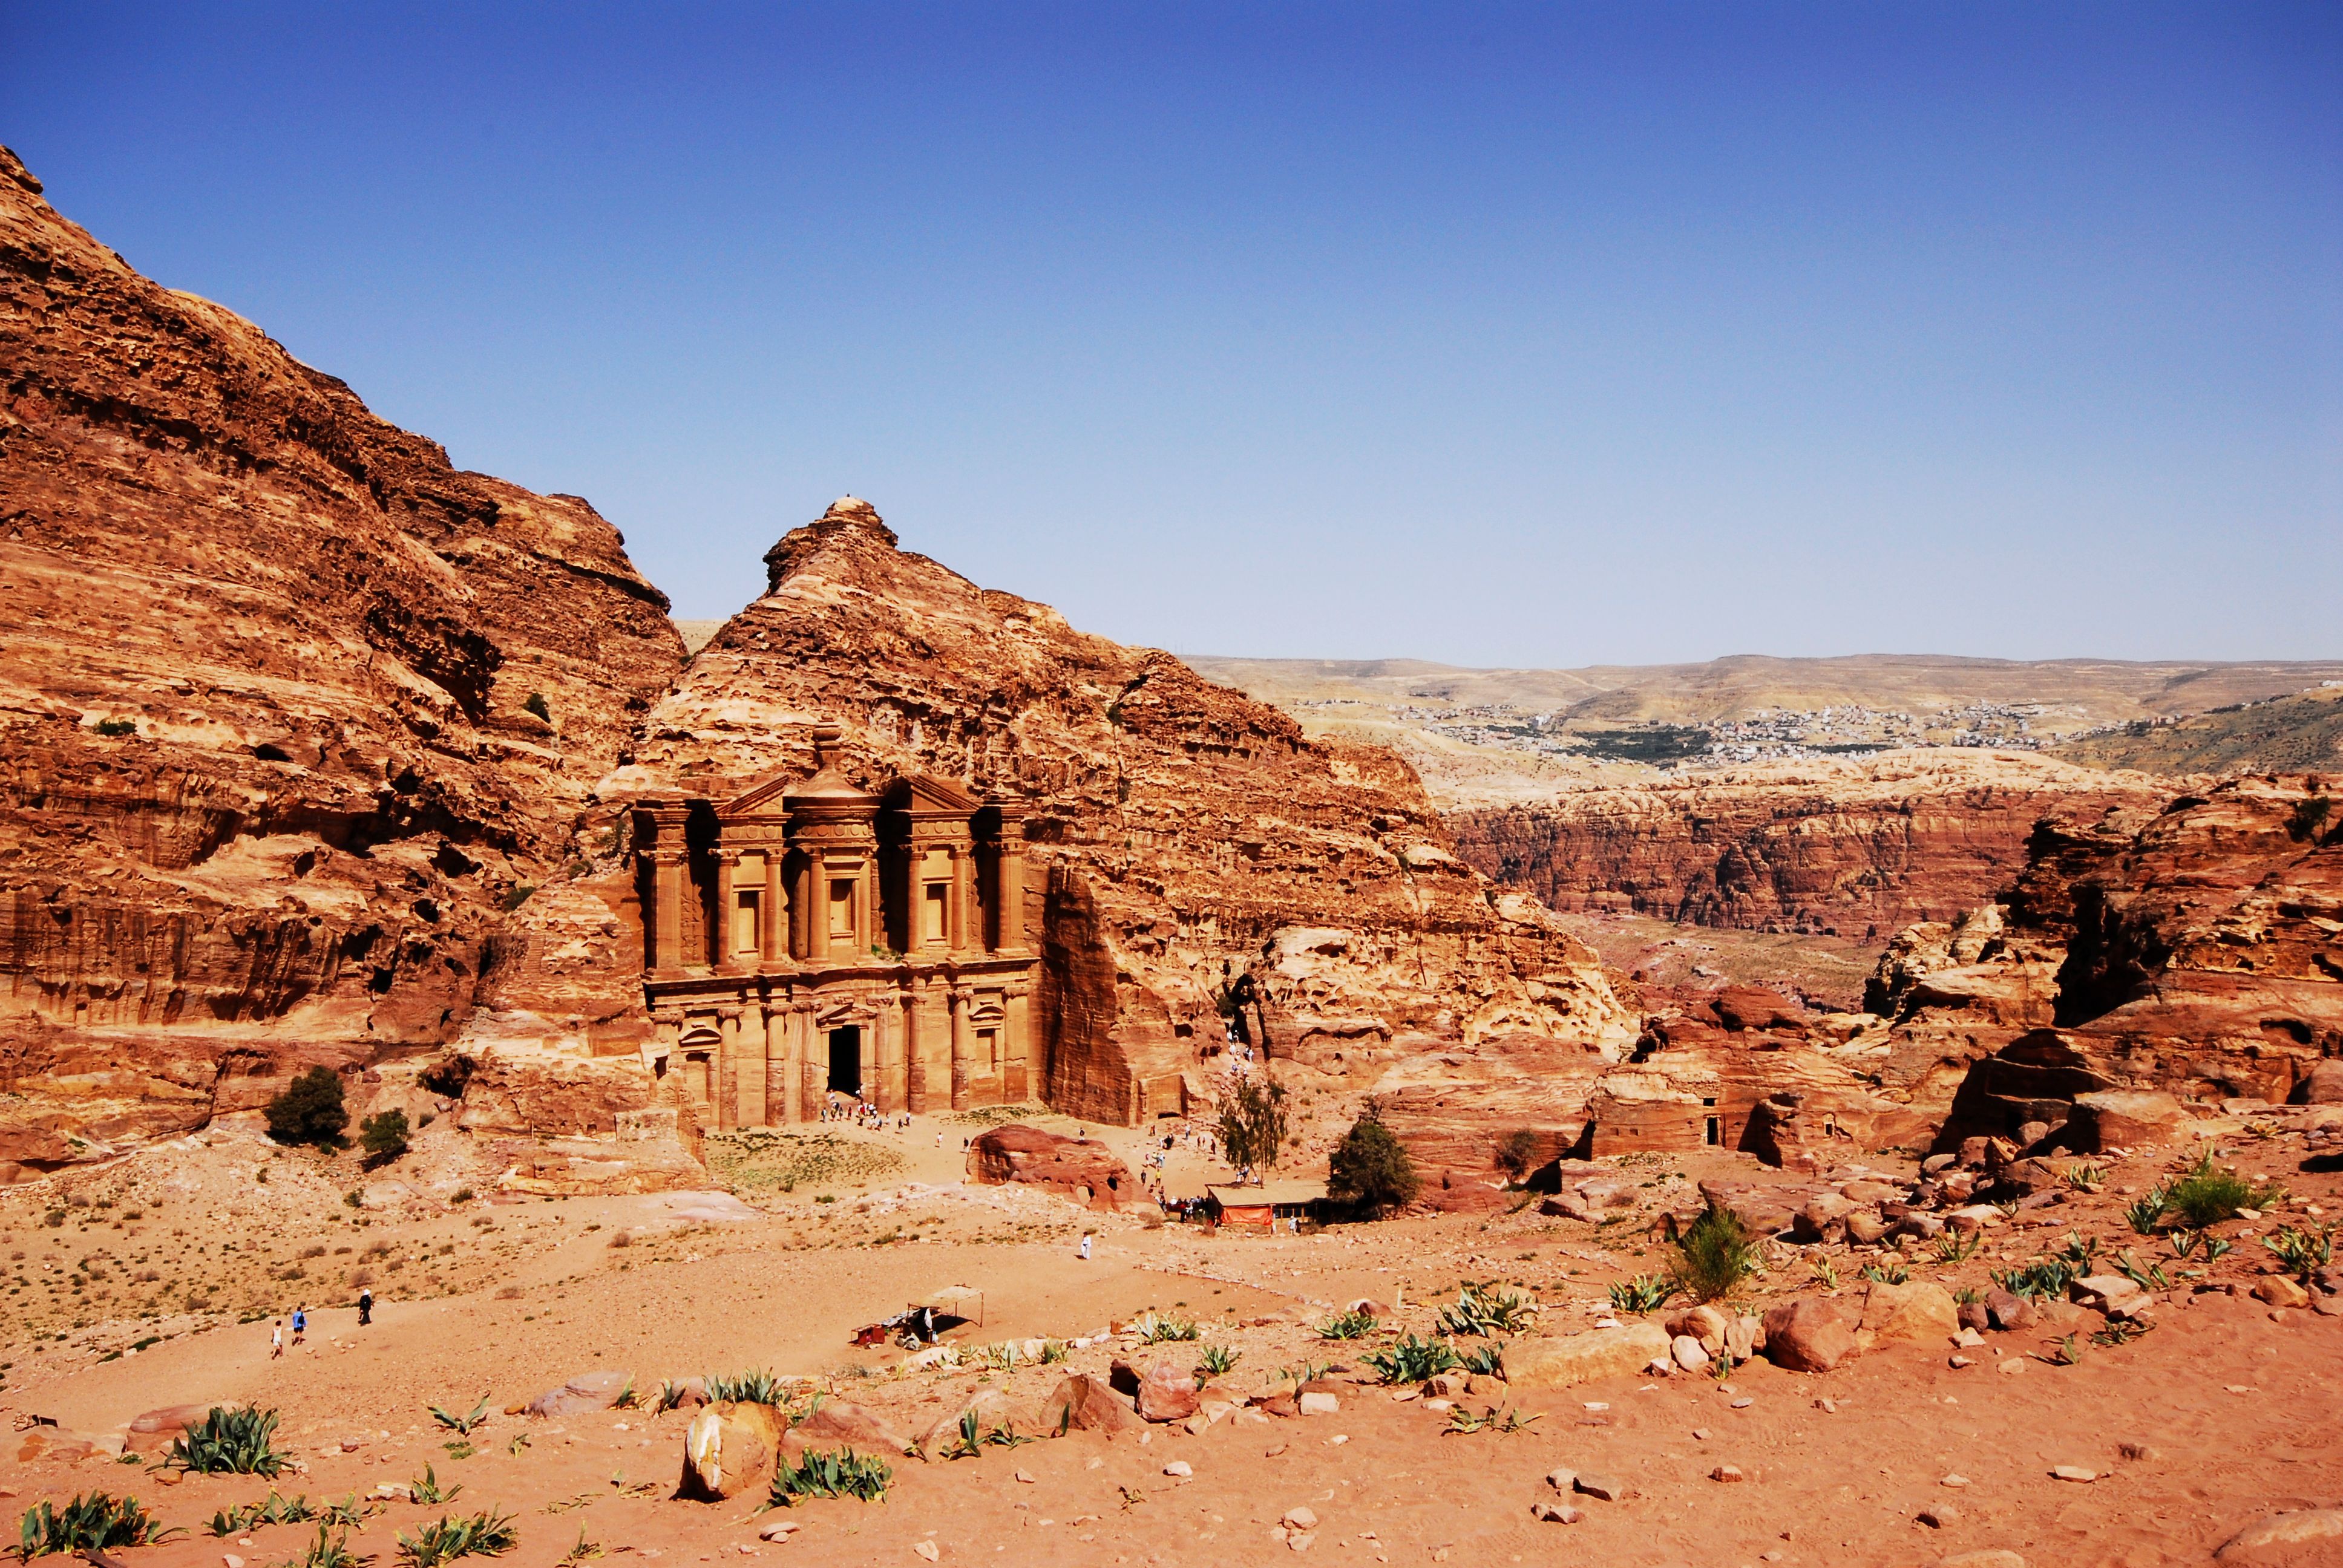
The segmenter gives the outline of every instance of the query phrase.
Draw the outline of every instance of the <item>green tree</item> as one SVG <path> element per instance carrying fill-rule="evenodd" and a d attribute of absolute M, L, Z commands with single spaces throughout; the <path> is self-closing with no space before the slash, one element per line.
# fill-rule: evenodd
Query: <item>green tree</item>
<path fill-rule="evenodd" d="M 266 1116 L 270 1135 L 281 1143 L 308 1143 L 328 1148 L 338 1146 L 348 1121 L 341 1080 L 332 1070 L 319 1065 L 305 1071 L 266 1106 Z"/>
<path fill-rule="evenodd" d="M 1534 1166 L 1540 1141 L 1539 1135 L 1532 1129 L 1516 1127 L 1499 1139 L 1494 1158 L 1495 1166 L 1514 1183 L 1523 1181 Z"/>
<path fill-rule="evenodd" d="M 1285 1091 L 1264 1075 L 1242 1079 L 1222 1101 L 1217 1131 L 1226 1158 L 1238 1168 L 1265 1169 L 1275 1166 L 1286 1134 Z"/>
<path fill-rule="evenodd" d="M 1379 1108 L 1372 1099 L 1330 1157 L 1329 1196 L 1338 1202 L 1355 1204 L 1378 1212 L 1403 1207 L 1415 1197 L 1421 1184 L 1410 1156 L 1380 1119 Z"/>
<path fill-rule="evenodd" d="M 366 1154 L 365 1162 L 369 1168 L 393 1162 L 407 1151 L 409 1126 L 404 1110 L 395 1108 L 367 1119 L 361 1123 L 360 1141 Z"/>

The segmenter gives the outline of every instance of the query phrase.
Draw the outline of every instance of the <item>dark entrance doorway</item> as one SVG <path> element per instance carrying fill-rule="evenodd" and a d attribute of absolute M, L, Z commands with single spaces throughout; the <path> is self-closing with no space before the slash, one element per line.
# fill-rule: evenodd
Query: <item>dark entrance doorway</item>
<path fill-rule="evenodd" d="M 831 1091 L 860 1096 L 860 1030 L 856 1025 L 832 1029 L 829 1033 L 830 1068 L 828 1087 Z"/>

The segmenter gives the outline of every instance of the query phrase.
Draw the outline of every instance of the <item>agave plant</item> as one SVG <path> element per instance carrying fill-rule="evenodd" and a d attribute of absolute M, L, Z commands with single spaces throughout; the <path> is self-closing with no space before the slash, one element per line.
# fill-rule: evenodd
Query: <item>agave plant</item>
<path fill-rule="evenodd" d="M 1315 1327 L 1320 1338 L 1330 1340 L 1353 1340 L 1367 1337 L 1376 1328 L 1376 1320 L 1372 1314 L 1363 1312 L 1342 1312 L 1323 1320 Z"/>
<path fill-rule="evenodd" d="M 488 1419 L 488 1397 L 484 1394 L 468 1413 L 461 1415 L 454 1414 L 436 1405 L 427 1406 L 428 1412 L 441 1427 L 453 1431 L 460 1436 L 469 1434 Z"/>
<path fill-rule="evenodd" d="M 2332 1260 L 2332 1225 L 2314 1233 L 2288 1225 L 2280 1228 L 2273 1236 L 2262 1239 L 2261 1244 L 2274 1255 L 2286 1271 L 2306 1283 Z"/>
<path fill-rule="evenodd" d="M 466 1556 L 499 1554 L 518 1544 L 511 1516 L 485 1512 L 464 1517 L 445 1516 L 423 1527 L 412 1537 L 401 1532 L 397 1538 L 399 1559 L 408 1568 L 433 1568 Z"/>
<path fill-rule="evenodd" d="M 1659 1275 L 1645 1275 L 1613 1282 L 1608 1289 L 1609 1302 L 1617 1311 L 1642 1313 L 1656 1311 L 1677 1289 L 1675 1282 Z"/>
<path fill-rule="evenodd" d="M 1386 1384 L 1419 1382 L 1461 1365 L 1459 1358 L 1450 1346 L 1439 1339 L 1422 1339 L 1409 1332 L 1385 1349 L 1369 1353 L 1364 1360 Z"/>
<path fill-rule="evenodd" d="M 1479 1375 L 1503 1377 L 1503 1346 L 1495 1343 L 1468 1347 L 1462 1354 L 1461 1361 L 1464 1371 Z"/>
<path fill-rule="evenodd" d="M 1242 1353 L 1228 1346 L 1206 1343 L 1200 1352 L 1197 1370 L 1205 1379 L 1228 1374 L 1241 1358 Z"/>
<path fill-rule="evenodd" d="M 785 1458 L 778 1464 L 769 1497 L 769 1505 L 788 1507 L 802 1497 L 850 1498 L 865 1502 L 882 1502 L 891 1479 L 891 1468 L 878 1457 L 860 1454 L 849 1446 L 837 1449 L 808 1451 L 795 1465 Z"/>
<path fill-rule="evenodd" d="M 1132 1323 L 1131 1330 L 1142 1343 L 1151 1343 L 1196 1341 L 1202 1332 L 1194 1322 L 1161 1316 L 1150 1310 Z"/>
<path fill-rule="evenodd" d="M 1478 1288 L 1468 1285 L 1461 1287 L 1457 1302 L 1442 1309 L 1438 1323 L 1443 1332 L 1453 1335 L 1483 1337 L 1500 1332 L 1515 1332 L 1527 1327 L 1536 1309 L 1534 1301 L 1525 1293 L 1501 1289 Z"/>
<path fill-rule="evenodd" d="M 301 1556 L 287 1563 L 283 1568 L 363 1568 L 373 1560 L 350 1550 L 347 1530 L 338 1535 L 330 1534 L 327 1523 L 320 1523 L 315 1538 Z"/>
<path fill-rule="evenodd" d="M 446 1484 L 438 1483 L 432 1466 L 427 1462 L 426 1476 L 418 1480 L 411 1480 L 407 1485 L 412 1502 L 425 1505 L 440 1505 L 453 1501 L 463 1490 L 462 1483 Z"/>
<path fill-rule="evenodd" d="M 47 1553 L 72 1552 L 94 1553 L 106 1547 L 156 1544 L 184 1532 L 165 1528 L 132 1497 L 116 1498 L 103 1492 L 77 1494 L 60 1508 L 45 1500 L 25 1512 L 21 1520 L 18 1551 L 22 1562 Z"/>
<path fill-rule="evenodd" d="M 273 1447 L 273 1433 L 279 1419 L 277 1411 L 240 1407 L 212 1407 L 199 1425 L 186 1429 L 166 1452 L 165 1462 L 192 1473 L 257 1474 L 273 1480 L 283 1469 L 287 1459 Z"/>

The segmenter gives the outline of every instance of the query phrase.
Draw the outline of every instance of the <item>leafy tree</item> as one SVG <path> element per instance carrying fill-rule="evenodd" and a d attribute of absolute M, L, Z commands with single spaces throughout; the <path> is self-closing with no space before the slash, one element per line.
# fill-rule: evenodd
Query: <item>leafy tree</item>
<path fill-rule="evenodd" d="M 1511 1131 L 1499 1140 L 1494 1156 L 1496 1167 L 1512 1181 L 1517 1182 L 1523 1180 L 1533 1167 L 1539 1144 L 1539 1135 L 1529 1128 L 1518 1128 Z"/>
<path fill-rule="evenodd" d="M 371 1168 L 397 1161 L 407 1151 L 409 1126 L 404 1110 L 395 1108 L 368 1118 L 361 1124 L 360 1142 L 365 1151 L 365 1163 Z"/>
<path fill-rule="evenodd" d="M 1356 1204 L 1379 1212 L 1401 1207 L 1413 1200 L 1421 1185 L 1411 1158 L 1380 1119 L 1379 1107 L 1372 1101 L 1330 1156 L 1329 1196 L 1340 1202 Z"/>
<path fill-rule="evenodd" d="M 1709 1302 L 1727 1295 L 1760 1266 L 1758 1243 L 1732 1211 L 1713 1202 L 1686 1227 L 1677 1244 L 1679 1255 L 1671 1271 L 1676 1287 L 1697 1302 Z"/>
<path fill-rule="evenodd" d="M 320 1065 L 306 1070 L 267 1105 L 266 1114 L 270 1135 L 281 1143 L 309 1143 L 329 1148 L 338 1146 L 348 1121 L 341 1080 L 332 1070 Z"/>
<path fill-rule="evenodd" d="M 1263 1169 L 1274 1167 L 1286 1135 L 1285 1091 L 1264 1077 L 1245 1077 L 1222 1099 L 1217 1131 L 1227 1159 L 1236 1167 Z"/>

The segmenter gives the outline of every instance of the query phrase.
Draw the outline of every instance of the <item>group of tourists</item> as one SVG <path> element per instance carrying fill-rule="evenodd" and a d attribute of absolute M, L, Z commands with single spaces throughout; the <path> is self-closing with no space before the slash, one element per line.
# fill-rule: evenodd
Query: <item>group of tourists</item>
<path fill-rule="evenodd" d="M 305 1343 L 309 1314 L 305 1302 L 297 1306 L 290 1318 L 291 1348 L 299 1349 Z M 271 1359 L 281 1359 L 287 1348 L 286 1336 L 287 1320 L 277 1319 L 272 1323 L 271 1341 Z M 361 1288 L 357 1302 L 358 1325 L 370 1326 L 374 1301 L 370 1288 Z"/>
<path fill-rule="evenodd" d="M 868 1131 L 891 1130 L 900 1131 L 910 1128 L 911 1119 L 908 1113 L 885 1113 L 865 1100 L 832 1092 L 825 1097 L 819 1120 L 825 1122 L 850 1122 Z"/>

